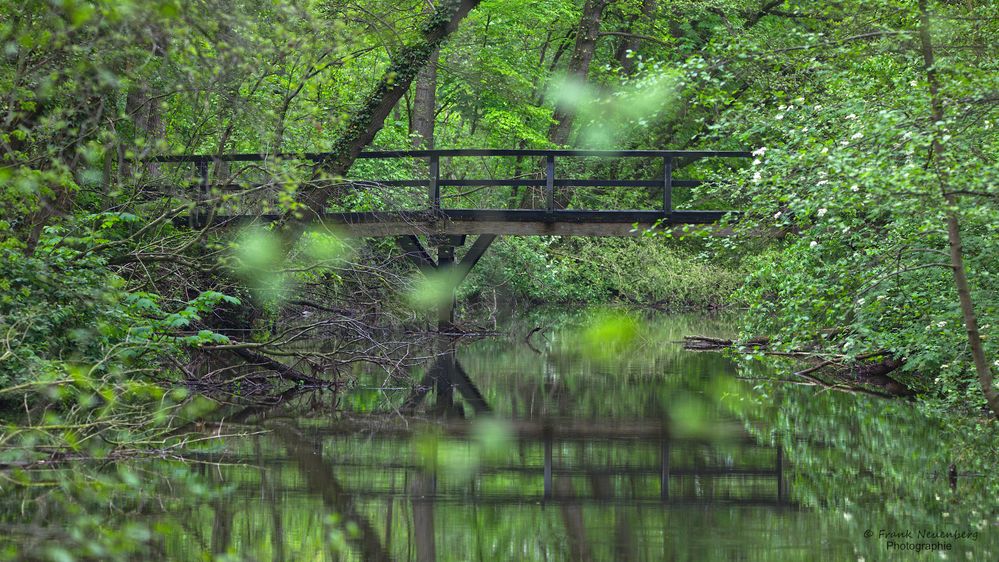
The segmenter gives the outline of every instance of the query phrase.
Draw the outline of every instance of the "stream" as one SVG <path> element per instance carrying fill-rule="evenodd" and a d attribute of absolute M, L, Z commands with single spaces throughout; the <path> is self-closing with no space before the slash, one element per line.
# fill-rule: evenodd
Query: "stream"
<path fill-rule="evenodd" d="M 927 559 L 996 560 L 998 551 L 994 475 L 948 473 L 952 457 L 942 425 L 920 413 L 911 403 L 822 390 L 773 377 L 792 370 L 778 363 L 736 361 L 720 354 L 685 352 L 676 341 L 689 334 L 733 336 L 736 317 L 646 314 L 637 321 L 595 323 L 580 311 L 546 311 L 502 325 L 500 335 L 469 341 L 440 340 L 406 378 L 390 377 L 381 369 L 357 366 L 357 382 L 347 392 L 288 393 L 273 404 L 233 409 L 203 431 L 228 437 L 211 441 L 182 460 L 132 461 L 119 466 L 153 494 L 114 509 L 112 519 L 122 525 L 138 520 L 149 523 L 149 559 L 312 560 L 609 560 L 750 561 Z M 524 337 L 535 324 L 548 327 L 525 341 Z"/>

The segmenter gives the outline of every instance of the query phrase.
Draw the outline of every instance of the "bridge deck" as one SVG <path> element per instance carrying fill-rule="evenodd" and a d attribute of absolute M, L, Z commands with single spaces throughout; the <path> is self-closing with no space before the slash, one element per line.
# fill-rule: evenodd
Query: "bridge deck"
<path fill-rule="evenodd" d="M 639 236 L 646 230 L 658 225 L 662 227 L 693 224 L 715 224 L 727 214 L 738 215 L 736 211 L 674 211 L 670 212 L 642 210 L 560 210 L 552 212 L 529 209 L 503 210 L 469 209 L 441 209 L 436 217 L 425 211 L 393 211 L 329 213 L 317 216 L 315 222 L 349 237 L 382 237 L 429 234 L 450 235 L 471 235 L 482 234 L 532 236 L 537 235 L 606 236 Z M 251 222 L 269 222 L 279 219 L 278 215 L 266 214 L 258 216 L 215 216 L 211 223 L 220 226 L 237 226 Z"/>

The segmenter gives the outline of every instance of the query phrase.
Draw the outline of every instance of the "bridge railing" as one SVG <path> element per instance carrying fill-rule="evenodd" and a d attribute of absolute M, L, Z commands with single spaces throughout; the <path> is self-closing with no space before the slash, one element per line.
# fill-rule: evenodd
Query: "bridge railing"
<path fill-rule="evenodd" d="M 694 187 L 701 184 L 700 180 L 674 178 L 675 169 L 695 161 L 710 158 L 751 158 L 753 153 L 746 151 L 671 150 L 625 150 L 619 151 L 597 150 L 525 149 L 443 149 L 439 150 L 390 150 L 361 152 L 358 160 L 397 159 L 412 159 L 425 160 L 429 166 L 429 175 L 424 179 L 343 181 L 367 185 L 427 188 L 427 208 L 435 217 L 442 214 L 441 187 L 543 187 L 544 210 L 549 214 L 557 214 L 555 191 L 556 187 L 642 187 L 662 189 L 661 212 L 668 217 L 674 211 L 673 193 L 674 187 Z M 545 160 L 543 178 L 509 178 L 449 179 L 441 175 L 441 159 L 459 157 L 502 157 L 539 158 Z M 556 159 L 594 158 L 607 159 L 651 159 L 660 161 L 661 176 L 653 180 L 595 179 L 564 178 L 556 176 Z M 151 160 L 156 162 L 193 164 L 202 196 L 206 197 L 211 187 L 209 168 L 221 162 L 305 161 L 319 169 L 333 155 L 329 153 L 186 155 L 161 156 Z"/>

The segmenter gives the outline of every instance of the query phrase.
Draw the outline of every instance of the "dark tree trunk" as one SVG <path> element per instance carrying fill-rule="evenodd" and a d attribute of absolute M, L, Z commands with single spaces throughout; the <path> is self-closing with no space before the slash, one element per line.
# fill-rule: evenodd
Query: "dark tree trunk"
<path fill-rule="evenodd" d="M 567 71 L 567 79 L 577 83 L 585 83 L 594 54 L 600 28 L 602 12 L 608 0 L 586 0 L 576 35 L 576 40 L 572 55 L 569 61 Z M 559 104 L 555 109 L 553 116 L 554 122 L 550 128 L 548 138 L 554 145 L 563 145 L 567 143 L 570 136 L 574 113 L 574 108 Z"/>
<path fill-rule="evenodd" d="M 618 45 L 615 56 L 625 74 L 630 75 L 634 71 L 635 65 L 634 52 L 636 54 L 641 44 L 641 38 L 637 35 L 624 35 Z M 656 0 L 643 0 L 641 8 L 641 17 L 647 20 L 651 19 L 655 12 L 657 5 Z M 627 34 L 633 34 L 636 30 L 635 28 L 640 16 L 636 14 L 629 18 L 627 27 L 622 31 Z M 633 54 L 629 57 L 629 50 Z"/>
<path fill-rule="evenodd" d="M 416 80 L 415 93 L 412 111 L 413 147 L 418 148 L 434 149 L 434 138 L 436 107 L 437 68 L 439 60 L 439 49 L 434 49 L 429 61 L 419 73 Z"/>
<path fill-rule="evenodd" d="M 576 494 L 571 480 L 567 477 L 555 479 L 555 490 L 561 502 L 560 510 L 571 553 L 571 560 L 585 562 L 593 560 L 592 553 L 587 535 L 582 509 L 578 501 L 574 501 Z"/>
<path fill-rule="evenodd" d="M 424 471 L 420 471 L 412 475 L 413 480 L 409 483 L 409 490 L 412 497 L 412 507 L 414 530 L 414 538 L 416 545 L 416 562 L 432 562 L 436 560 L 436 549 L 434 515 L 434 497 L 436 493 L 435 475 Z"/>
<path fill-rule="evenodd" d="M 583 84 L 587 81 L 590 65 L 594 56 L 601 23 L 602 13 L 609 0 L 586 0 L 577 30 L 573 50 L 568 63 L 565 76 L 569 84 Z M 553 122 L 549 130 L 548 139 L 552 144 L 559 146 L 567 144 L 571 133 L 576 108 L 557 102 L 553 115 Z M 555 195 L 555 204 L 557 208 L 565 208 L 570 198 L 570 192 L 565 188 L 559 188 Z M 520 201 L 520 208 L 530 208 L 537 189 L 526 189 Z M 562 56 L 557 52 L 556 57 Z"/>

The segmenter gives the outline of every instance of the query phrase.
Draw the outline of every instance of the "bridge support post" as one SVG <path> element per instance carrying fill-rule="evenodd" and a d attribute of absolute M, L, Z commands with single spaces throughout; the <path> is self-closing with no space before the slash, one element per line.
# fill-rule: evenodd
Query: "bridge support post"
<path fill-rule="evenodd" d="M 494 234 L 479 235 L 460 261 L 456 259 L 456 248 L 464 245 L 466 237 L 462 235 L 431 235 L 428 241 L 429 245 L 437 248 L 437 259 L 436 263 L 417 237 L 412 235 L 396 237 L 396 242 L 403 250 L 408 258 L 427 276 L 434 276 L 438 282 L 449 284 L 444 288 L 448 296 L 439 305 L 437 310 L 438 324 L 438 331 L 443 332 L 454 331 L 456 296 L 456 290 L 464 280 L 496 238 Z"/>
<path fill-rule="evenodd" d="M 455 247 L 453 240 L 438 246 L 437 251 L 438 256 L 437 265 L 440 282 L 448 284 L 447 291 L 447 297 L 443 298 L 438 308 L 438 332 L 449 331 L 453 329 L 456 300 L 456 293 L 457 285 L 452 279 L 455 263 Z"/>
<path fill-rule="evenodd" d="M 661 443 L 660 492 L 660 497 L 662 501 L 669 501 L 670 461 L 670 444 L 668 436 L 663 436 Z"/>
<path fill-rule="evenodd" d="M 456 302 L 456 289 L 463 279 L 457 276 L 458 271 L 455 256 L 455 248 L 465 244 L 465 235 L 445 235 L 443 236 L 430 236 L 430 244 L 437 247 L 437 261 L 436 268 L 439 282 L 447 284 L 446 291 L 447 295 L 438 306 L 438 332 L 454 331 L 454 313 Z"/>
<path fill-rule="evenodd" d="M 545 195 L 546 221 L 550 221 L 554 220 L 555 202 L 554 186 L 555 166 L 555 155 L 550 155 L 546 157 L 546 174 Z"/>

